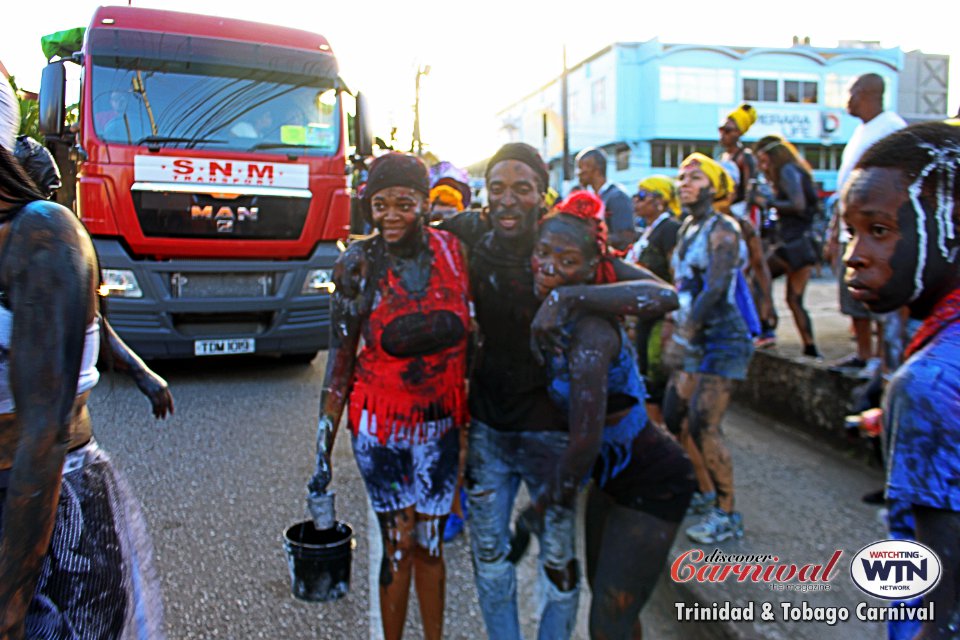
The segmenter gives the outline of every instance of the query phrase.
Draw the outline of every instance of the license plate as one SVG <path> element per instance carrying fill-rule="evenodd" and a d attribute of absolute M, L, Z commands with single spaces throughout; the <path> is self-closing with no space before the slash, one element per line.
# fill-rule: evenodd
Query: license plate
<path fill-rule="evenodd" d="M 255 339 L 217 339 L 195 340 L 195 356 L 206 356 L 236 354 L 255 353 Z"/>

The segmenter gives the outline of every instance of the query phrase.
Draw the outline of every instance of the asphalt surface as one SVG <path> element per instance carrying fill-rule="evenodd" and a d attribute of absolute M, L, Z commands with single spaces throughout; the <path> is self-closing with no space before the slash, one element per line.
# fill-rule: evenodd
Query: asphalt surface
<path fill-rule="evenodd" d="M 378 565 L 376 530 L 346 436 L 337 439 L 333 475 L 339 518 L 353 524 L 356 540 L 350 593 L 342 600 L 324 604 L 299 602 L 292 597 L 280 532 L 289 525 L 304 519 L 304 485 L 312 470 L 314 426 L 324 363 L 323 353 L 310 366 L 287 365 L 275 360 L 250 358 L 159 363 L 156 369 L 170 381 L 176 400 L 176 416 L 161 423 L 152 418 L 147 401 L 127 379 L 107 374 L 92 394 L 91 407 L 97 437 L 126 474 L 144 509 L 156 550 L 170 639 L 324 638 L 351 639 L 380 638 L 375 593 L 371 593 L 371 549 Z M 880 486 L 880 474 L 825 451 L 749 412 L 733 409 L 726 428 L 736 467 L 738 503 L 745 516 L 748 536 L 731 547 L 743 550 L 774 550 L 798 562 L 816 561 L 833 548 L 856 548 L 883 536 L 874 510 L 859 503 L 858 495 Z M 445 638 L 483 638 L 483 625 L 476 599 L 467 540 L 463 535 L 446 548 L 448 577 Z M 690 638 L 691 627 L 678 625 L 672 608 L 677 594 L 660 592 L 643 614 L 648 638 Z M 526 638 L 536 638 L 535 542 L 519 570 L 521 617 Z M 771 626 L 749 629 L 766 637 L 818 637 L 821 630 Z M 708 590 L 694 595 L 711 600 L 739 600 L 763 597 L 759 592 Z M 856 595 L 846 588 L 814 596 L 816 603 L 850 603 Z M 876 637 L 876 629 L 831 628 L 823 637 Z M 416 600 L 411 601 L 405 638 L 422 638 Z M 585 639 L 589 591 L 584 587 L 576 638 Z M 685 540 L 678 540 L 675 550 L 691 548 Z"/>

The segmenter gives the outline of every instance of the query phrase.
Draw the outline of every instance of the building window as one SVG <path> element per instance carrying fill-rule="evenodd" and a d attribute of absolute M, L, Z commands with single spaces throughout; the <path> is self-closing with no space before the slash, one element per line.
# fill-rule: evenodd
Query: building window
<path fill-rule="evenodd" d="M 784 102 L 791 103 L 795 103 L 814 104 L 818 102 L 818 84 L 814 81 L 784 80 Z"/>
<path fill-rule="evenodd" d="M 858 76 L 856 75 L 840 75 L 833 73 L 826 74 L 824 85 L 824 102 L 825 106 L 835 108 L 845 108 L 849 97 L 849 91 Z"/>
<path fill-rule="evenodd" d="M 669 67 L 665 66 L 660 68 L 660 92 L 661 100 L 665 101 L 716 104 L 728 104 L 735 101 L 735 83 L 734 72 L 729 69 L 718 69 L 687 67 Z"/>
<path fill-rule="evenodd" d="M 601 78 L 592 82 L 591 105 L 591 113 L 596 114 L 604 112 L 606 109 L 606 95 L 605 78 Z"/>
<path fill-rule="evenodd" d="M 617 151 L 616 156 L 616 169 L 619 171 L 624 171 L 629 169 L 630 163 L 630 149 L 626 148 Z"/>
<path fill-rule="evenodd" d="M 844 145 L 798 145 L 798 150 L 811 167 L 812 170 L 833 171 L 837 171 L 841 163 L 843 149 Z"/>
<path fill-rule="evenodd" d="M 695 152 L 699 152 L 712 157 L 717 143 L 713 141 L 651 141 L 651 166 L 658 168 L 678 168 L 683 160 L 689 155 Z"/>
<path fill-rule="evenodd" d="M 774 79 L 743 78 L 742 86 L 743 90 L 743 100 L 749 102 L 779 102 L 778 81 Z"/>

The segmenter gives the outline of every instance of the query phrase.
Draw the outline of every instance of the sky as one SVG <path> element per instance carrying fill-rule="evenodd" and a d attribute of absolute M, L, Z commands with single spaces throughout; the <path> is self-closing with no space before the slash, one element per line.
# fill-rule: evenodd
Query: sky
<path fill-rule="evenodd" d="M 960 103 L 960 40 L 955 33 L 960 10 L 948 0 L 912 0 L 908 3 L 876 0 L 863 10 L 866 3 L 825 0 L 728 4 L 698 0 L 668 2 L 591 0 L 583 1 L 482 0 L 471 3 L 385 0 L 270 0 L 266 2 L 238 2 L 234 0 L 131 0 L 135 6 L 211 14 L 288 26 L 324 34 L 338 58 L 341 75 L 352 89 L 366 92 L 372 105 L 374 133 L 386 139 L 396 126 L 399 146 L 409 148 L 413 121 L 414 86 L 418 65 L 430 65 L 430 74 L 421 79 L 421 128 L 424 145 L 441 158 L 463 165 L 488 157 L 503 140 L 495 119 L 496 112 L 541 87 L 561 72 L 564 45 L 570 66 L 615 41 L 645 41 L 657 36 L 665 42 L 787 47 L 795 36 L 810 36 L 812 46 L 835 47 L 839 40 L 876 40 L 883 46 L 951 55 L 949 108 L 953 112 Z M 0 23 L 0 60 L 22 88 L 36 90 L 45 61 L 38 40 L 44 34 L 87 24 L 99 2 L 88 0 L 48 0 L 39 6 L 25 0 L 7 0 Z"/>

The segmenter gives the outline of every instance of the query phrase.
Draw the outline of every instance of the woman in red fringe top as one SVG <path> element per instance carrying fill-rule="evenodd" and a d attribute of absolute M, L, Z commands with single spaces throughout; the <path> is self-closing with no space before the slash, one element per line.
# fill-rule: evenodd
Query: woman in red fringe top
<path fill-rule="evenodd" d="M 405 621 L 411 574 L 417 590 L 426 639 L 442 636 L 445 578 L 442 550 L 443 529 L 456 492 L 460 454 L 460 428 L 467 420 L 465 380 L 468 336 L 471 321 L 467 268 L 459 242 L 453 235 L 427 226 L 429 186 L 428 170 L 415 156 L 392 152 L 373 161 L 362 200 L 365 213 L 377 232 L 350 249 L 363 255 L 360 266 L 363 282 L 358 296 L 349 299 L 338 285 L 332 297 L 332 337 L 319 412 L 317 469 L 308 486 L 308 504 L 318 529 L 333 526 L 332 494 L 327 491 L 331 476 L 331 454 L 338 423 L 349 400 L 348 420 L 355 457 L 380 524 L 384 555 L 380 573 L 380 601 L 385 638 L 400 638 Z M 334 268 L 335 285 L 343 274 L 342 259 Z"/>

